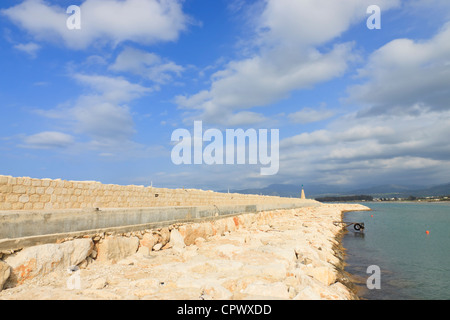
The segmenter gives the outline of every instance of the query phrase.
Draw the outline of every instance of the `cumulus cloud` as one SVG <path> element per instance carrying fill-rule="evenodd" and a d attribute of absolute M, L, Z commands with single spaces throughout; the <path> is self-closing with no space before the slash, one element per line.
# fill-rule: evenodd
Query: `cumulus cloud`
<path fill-rule="evenodd" d="M 118 55 L 114 63 L 109 68 L 110 70 L 118 72 L 125 72 L 141 76 L 159 84 L 165 84 L 169 82 L 173 79 L 173 76 L 180 76 L 185 69 L 185 68 L 171 61 L 165 60 L 156 54 L 133 48 L 127 47 Z"/>
<path fill-rule="evenodd" d="M 104 1 L 92 0 L 84 0 L 80 6 L 81 12 L 81 30 L 69 30 L 65 24 L 69 16 L 64 8 L 59 5 L 54 5 L 42 0 L 26 0 L 21 3 L 1 11 L 8 18 L 34 36 L 36 40 L 53 42 L 58 43 L 62 41 L 67 47 L 74 49 L 84 49 L 92 45 L 116 45 L 125 41 L 131 41 L 143 44 L 151 44 L 161 41 L 176 41 L 181 31 L 186 29 L 192 19 L 183 13 L 181 1 L 177 0 L 108 0 Z"/>
<path fill-rule="evenodd" d="M 392 182 L 411 184 L 425 178 L 427 182 L 440 183 L 448 182 L 450 175 L 448 168 L 450 164 L 450 148 L 445 141 L 450 134 L 450 111 L 430 112 L 418 115 L 393 115 L 388 118 L 381 115 L 361 118 L 355 113 L 339 117 L 325 128 L 303 133 L 283 139 L 280 143 L 280 174 L 279 179 L 285 178 L 300 177 L 310 182 L 332 184 L 355 184 L 368 181 L 372 184 Z"/>
<path fill-rule="evenodd" d="M 302 110 L 289 114 L 288 117 L 292 122 L 297 123 L 304 124 L 309 123 L 316 122 L 328 119 L 334 116 L 335 112 L 331 110 L 327 110 L 323 104 L 322 106 L 317 109 L 309 108 L 303 108 Z"/>
<path fill-rule="evenodd" d="M 36 149 L 47 149 L 62 148 L 66 148 L 70 146 L 75 142 L 73 136 L 59 132 L 47 131 L 25 137 L 23 140 L 26 145 L 21 145 L 22 147 Z"/>
<path fill-rule="evenodd" d="M 121 77 L 115 77 L 92 74 L 75 73 L 72 77 L 85 87 L 92 90 L 91 94 L 96 93 L 93 95 L 100 95 L 104 100 L 115 103 L 120 103 L 129 101 L 135 99 L 153 91 L 153 89 L 137 84 L 132 83 Z"/>
<path fill-rule="evenodd" d="M 350 101 L 363 104 L 366 108 L 360 112 L 360 116 L 369 116 L 385 114 L 419 114 L 431 110 L 449 110 L 450 92 L 448 86 L 450 78 L 450 23 L 446 23 L 434 37 L 428 40 L 416 41 L 409 39 L 397 39 L 388 43 L 370 55 L 367 65 L 359 70 L 359 76 L 367 81 L 363 84 L 354 86 L 349 89 Z"/>
<path fill-rule="evenodd" d="M 43 116 L 57 120 L 67 124 L 69 130 L 78 135 L 84 136 L 90 138 L 89 145 L 92 149 L 102 150 L 116 150 L 132 143 L 132 137 L 136 132 L 131 110 L 128 104 L 134 100 L 152 91 L 153 89 L 134 84 L 120 77 L 109 77 L 96 75 L 76 74 L 72 77 L 89 90 L 87 93 L 79 96 L 74 103 L 68 103 L 57 108 L 49 110 L 40 110 L 36 112 Z"/>
<path fill-rule="evenodd" d="M 38 51 L 38 50 L 42 47 L 37 44 L 33 42 L 29 42 L 27 43 L 14 45 L 14 48 L 23 52 L 27 53 L 30 57 L 35 58 Z"/>
<path fill-rule="evenodd" d="M 367 0 L 346 0 L 342 1 L 324 0 L 319 1 L 313 0 L 305 0 L 301 1 L 289 0 L 268 0 L 267 5 L 259 20 L 259 31 L 262 36 L 262 40 L 265 45 L 283 44 L 288 43 L 294 46 L 308 47 L 321 45 L 335 38 L 344 32 L 353 24 L 367 18 L 366 13 L 367 7 L 373 4 L 373 1 Z M 385 11 L 400 5 L 400 0 L 384 0 L 376 2 Z"/>
<path fill-rule="evenodd" d="M 268 0 L 262 13 L 255 19 L 256 23 L 253 55 L 244 59 L 230 61 L 223 70 L 216 72 L 211 78 L 211 87 L 195 94 L 176 97 L 176 101 L 181 108 L 196 110 L 195 115 L 208 122 L 231 125 L 236 114 L 243 110 L 271 104 L 289 96 L 292 91 L 310 88 L 317 84 L 343 75 L 347 70 L 348 64 L 354 57 L 351 43 L 338 43 L 325 50 L 317 48 L 331 41 L 348 29 L 350 25 L 365 18 L 366 9 L 370 1 L 351 0 L 343 1 L 323 1 L 307 0 L 303 1 L 287 0 Z M 398 5 L 399 1 L 381 1 L 384 9 Z M 260 114 L 254 113 L 254 119 L 248 119 L 252 122 L 265 118 Z"/>

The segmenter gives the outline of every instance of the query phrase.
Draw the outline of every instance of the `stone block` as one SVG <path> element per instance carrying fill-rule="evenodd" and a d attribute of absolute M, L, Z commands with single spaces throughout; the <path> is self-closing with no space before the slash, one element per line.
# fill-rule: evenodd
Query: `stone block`
<path fill-rule="evenodd" d="M 27 192 L 27 188 L 25 186 L 21 185 L 16 185 L 14 186 L 13 187 L 13 193 L 18 194 L 25 194 Z"/>
<path fill-rule="evenodd" d="M 140 241 L 140 246 L 146 247 L 152 250 L 152 248 L 156 245 L 158 241 L 158 237 L 155 235 L 151 233 L 146 233 Z"/>
<path fill-rule="evenodd" d="M 53 271 L 71 266 L 77 265 L 87 258 L 91 254 L 93 247 L 93 243 L 91 239 L 78 239 L 60 244 L 46 244 L 27 248 L 13 255 L 6 257 L 5 262 L 12 268 L 11 279 L 15 284 L 21 284 L 28 280 L 41 275 L 45 275 Z"/>
<path fill-rule="evenodd" d="M 98 251 L 97 260 L 101 262 L 116 263 L 121 260 L 137 252 L 139 245 L 139 239 L 136 237 L 132 237 L 128 238 L 124 237 L 110 237 L 101 242 L 98 246 Z"/>
<path fill-rule="evenodd" d="M 44 203 L 40 202 L 37 202 L 33 203 L 33 209 L 35 210 L 39 210 L 44 209 Z"/>
<path fill-rule="evenodd" d="M 24 206 L 24 204 L 19 202 L 15 202 L 17 203 L 12 203 L 12 210 L 22 210 Z"/>
<path fill-rule="evenodd" d="M 9 178 L 8 176 L 0 176 L 0 185 L 6 185 L 8 184 Z"/>
<path fill-rule="evenodd" d="M 30 200 L 28 195 L 24 194 L 25 195 L 21 195 L 19 198 L 19 202 L 24 203 L 30 202 L 28 201 Z"/>
<path fill-rule="evenodd" d="M 10 275 L 11 270 L 10 266 L 6 263 L 0 260 L 0 291 L 2 291 L 4 285 L 8 279 Z"/>

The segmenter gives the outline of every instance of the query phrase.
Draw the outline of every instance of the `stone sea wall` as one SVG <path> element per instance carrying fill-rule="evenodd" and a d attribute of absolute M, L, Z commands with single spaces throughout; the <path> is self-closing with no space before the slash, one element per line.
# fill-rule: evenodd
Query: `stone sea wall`
<path fill-rule="evenodd" d="M 200 206 L 233 204 L 231 205 L 287 203 L 302 202 L 298 199 L 266 196 L 221 193 L 192 189 L 172 189 L 137 186 L 128 186 L 114 185 L 91 181 L 72 181 L 44 179 L 37 179 L 25 177 L 0 176 L 0 210 L 47 210 L 70 209 L 101 208 L 132 208 L 178 206 Z"/>

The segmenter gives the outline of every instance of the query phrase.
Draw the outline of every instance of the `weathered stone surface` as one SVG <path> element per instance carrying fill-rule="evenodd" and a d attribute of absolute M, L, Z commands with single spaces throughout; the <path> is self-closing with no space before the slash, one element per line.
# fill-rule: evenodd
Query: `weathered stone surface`
<path fill-rule="evenodd" d="M 322 300 L 321 296 L 315 291 L 310 287 L 305 287 L 292 299 L 295 300 Z"/>
<path fill-rule="evenodd" d="M 136 252 L 139 254 L 145 256 L 149 256 L 151 251 L 151 249 L 147 247 L 139 247 L 138 251 Z"/>
<path fill-rule="evenodd" d="M 5 283 L 8 279 L 9 278 L 11 269 L 9 265 L 4 262 L 0 260 L 0 291 L 2 290 Z"/>
<path fill-rule="evenodd" d="M 158 241 L 158 237 L 155 235 L 151 233 L 146 233 L 140 241 L 140 246 L 149 248 L 151 250 L 156 245 Z"/>
<path fill-rule="evenodd" d="M 185 226 L 179 230 L 182 235 L 184 239 L 185 244 L 188 246 L 194 244 L 197 238 L 202 238 L 206 239 L 209 236 L 213 235 L 213 231 L 212 224 L 210 223 L 196 223 L 191 225 Z"/>
<path fill-rule="evenodd" d="M 260 296 L 274 298 L 285 299 L 289 299 L 289 295 L 288 288 L 285 283 L 279 282 L 274 283 L 253 283 L 248 285 L 246 289 L 241 292 L 250 296 Z"/>
<path fill-rule="evenodd" d="M 228 290 L 221 285 L 207 285 L 202 288 L 202 295 L 203 299 L 208 300 L 230 300 L 234 294 Z"/>
<path fill-rule="evenodd" d="M 263 265 L 250 265 L 248 264 L 243 267 L 243 273 L 250 275 L 259 275 L 264 277 L 268 279 L 282 280 L 282 279 L 286 278 L 287 269 L 285 265 L 280 263 L 270 263 Z"/>
<path fill-rule="evenodd" d="M 91 287 L 91 289 L 95 289 L 97 290 L 105 288 L 108 284 L 108 282 L 106 278 L 97 278 L 93 283 Z"/>
<path fill-rule="evenodd" d="M 172 229 L 170 233 L 170 240 L 169 242 L 173 248 L 177 248 L 177 249 L 186 247 L 185 246 L 185 244 L 184 239 L 180 232 L 176 229 Z"/>
<path fill-rule="evenodd" d="M 168 228 L 162 228 L 160 232 L 160 241 L 158 242 L 161 242 L 163 246 L 167 244 L 170 240 L 170 232 Z"/>
<path fill-rule="evenodd" d="M 6 258 L 6 262 L 11 266 L 12 270 L 11 280 L 16 283 L 20 284 L 27 280 L 41 275 L 45 275 L 55 270 L 77 265 L 82 262 L 91 254 L 93 247 L 93 243 L 91 239 L 76 239 L 76 240 L 65 242 L 61 244 L 48 244 L 31 247 L 23 250 Z"/>
<path fill-rule="evenodd" d="M 323 267 L 317 267 L 309 268 L 305 269 L 307 274 L 311 276 L 319 281 L 324 284 L 328 286 L 336 282 L 336 275 L 334 271 L 333 271 L 331 267 L 321 266 Z"/>
<path fill-rule="evenodd" d="M 206 240 L 206 239 L 202 237 L 199 237 L 195 239 L 194 244 L 198 247 L 202 246 L 202 245 Z"/>
<path fill-rule="evenodd" d="M 99 244 L 98 248 L 97 261 L 102 262 L 106 262 L 115 263 L 135 253 L 138 249 L 139 243 L 139 239 L 136 237 L 132 237 L 128 238 L 124 237 L 109 237 Z"/>
<path fill-rule="evenodd" d="M 226 244 L 224 245 L 218 246 L 216 249 L 219 254 L 220 255 L 227 258 L 231 258 L 230 259 L 235 255 L 242 252 L 243 250 L 243 248 L 230 244 Z"/>

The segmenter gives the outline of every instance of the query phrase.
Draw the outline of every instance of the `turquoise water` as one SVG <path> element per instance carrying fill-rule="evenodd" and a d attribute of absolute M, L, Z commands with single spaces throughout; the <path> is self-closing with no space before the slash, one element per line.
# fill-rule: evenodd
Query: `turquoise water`
<path fill-rule="evenodd" d="M 348 232 L 343 239 L 343 245 L 346 250 L 346 265 L 345 270 L 353 276 L 360 290 L 358 294 L 362 299 L 391 300 L 446 300 L 450 299 L 450 203 L 424 203 L 410 202 L 406 203 L 390 202 L 378 203 L 362 203 L 373 210 L 366 212 L 349 212 L 344 215 L 344 222 L 365 222 L 365 230 L 361 233 L 349 227 Z M 366 271 L 370 265 L 378 265 L 381 271 L 380 281 L 381 289 L 369 290 L 366 285 L 366 280 L 372 275 Z"/>

